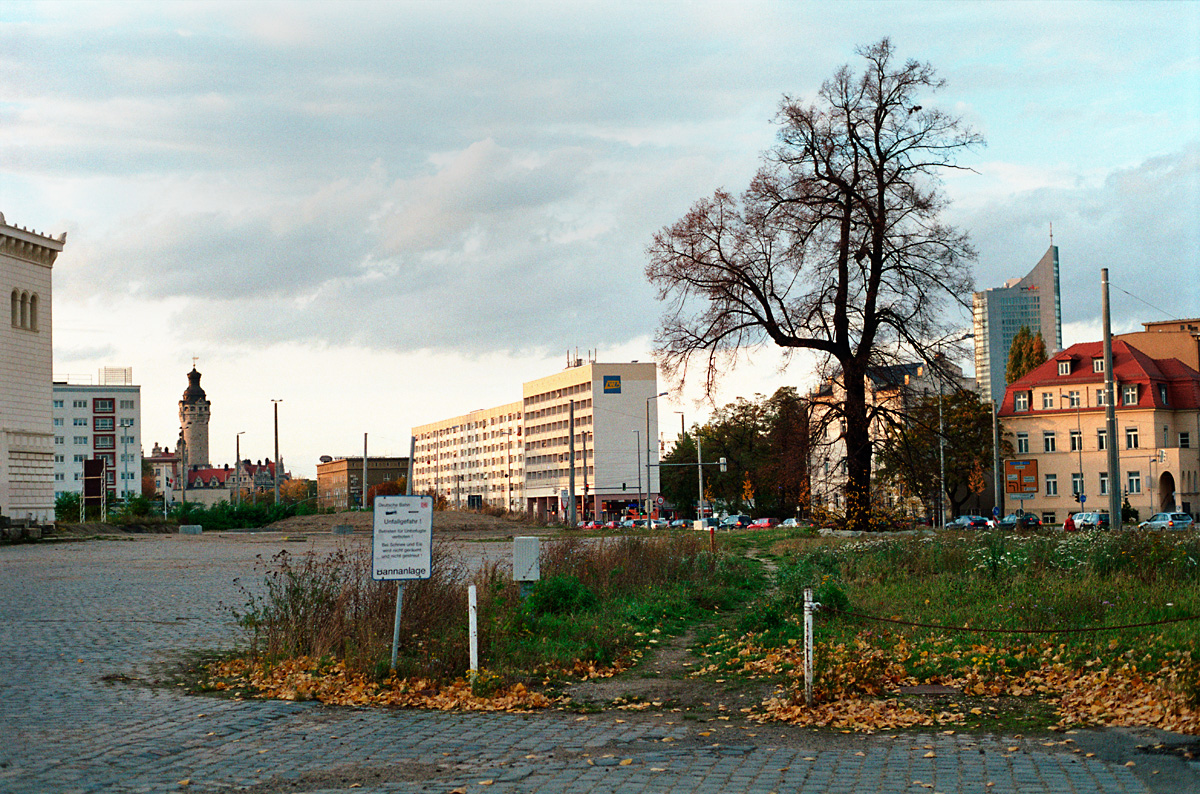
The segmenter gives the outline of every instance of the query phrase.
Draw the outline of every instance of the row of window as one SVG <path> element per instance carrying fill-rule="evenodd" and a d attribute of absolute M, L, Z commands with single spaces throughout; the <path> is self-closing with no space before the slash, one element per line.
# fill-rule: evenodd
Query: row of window
<path fill-rule="evenodd" d="M 1134 406 L 1138 405 L 1140 395 L 1139 384 L 1123 384 L 1120 390 L 1122 406 Z M 1030 410 L 1032 391 L 1014 392 L 1014 411 L 1021 412 L 1026 412 Z M 1075 408 L 1081 406 L 1081 391 L 1073 390 L 1060 395 L 1063 399 L 1063 408 Z M 1055 392 L 1041 391 L 1042 409 L 1047 410 L 1055 408 Z M 1107 392 L 1103 387 L 1095 390 L 1095 406 L 1100 407 L 1107 405 Z M 1165 384 L 1159 384 L 1160 401 L 1164 405 L 1168 405 L 1168 390 Z"/>
<path fill-rule="evenodd" d="M 1140 449 L 1140 434 L 1138 426 L 1125 427 L 1125 449 Z M 1043 453 L 1057 452 L 1057 431 L 1042 431 Z M 1018 455 L 1030 453 L 1029 432 L 1017 432 L 1016 437 L 1016 451 Z M 1069 433 L 1069 451 L 1074 452 L 1083 451 L 1083 440 L 1081 431 L 1072 429 Z M 1096 450 L 1102 451 L 1107 449 L 1107 431 L 1103 428 L 1096 430 L 1097 444 Z M 1182 431 L 1177 434 L 1178 448 L 1190 448 L 1190 432 Z M 1162 447 L 1170 447 L 1170 427 L 1163 425 Z"/>
<path fill-rule="evenodd" d="M 113 431 L 115 428 L 115 421 L 114 417 L 101 417 L 97 416 L 92 419 L 92 427 L 98 431 Z M 87 427 L 89 423 L 88 417 L 73 417 L 73 426 L 78 427 Z M 53 427 L 61 427 L 65 426 L 65 418 L 56 416 L 53 420 Z M 120 427 L 133 427 L 134 419 L 122 419 Z"/>
<path fill-rule="evenodd" d="M 93 409 L 94 413 L 113 413 L 114 409 L 114 400 L 107 398 L 95 398 Z M 132 410 L 135 406 L 135 401 L 123 399 L 119 401 L 119 407 L 123 410 Z M 88 404 L 86 399 L 77 399 L 72 401 L 72 407 L 75 409 L 86 409 Z M 53 408 L 58 409 L 65 409 L 65 399 L 53 399 Z"/>
<path fill-rule="evenodd" d="M 38 319 L 40 299 L 37 293 L 13 289 L 11 295 L 11 325 L 15 328 L 19 328 L 31 331 L 38 332 Z"/>
<path fill-rule="evenodd" d="M 1142 477 L 1140 471 L 1126 471 L 1126 494 L 1140 494 L 1142 490 Z M 1044 477 L 1045 492 L 1046 496 L 1058 496 L 1059 494 L 1057 474 L 1047 473 Z M 1071 495 L 1078 495 L 1084 492 L 1084 477 L 1082 473 L 1071 473 Z M 1102 496 L 1109 494 L 1109 479 L 1108 472 L 1100 472 L 1098 476 L 1098 493 Z"/>

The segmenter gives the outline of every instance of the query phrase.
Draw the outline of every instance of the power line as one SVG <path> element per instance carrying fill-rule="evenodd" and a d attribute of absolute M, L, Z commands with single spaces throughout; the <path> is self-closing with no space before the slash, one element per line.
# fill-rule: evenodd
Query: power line
<path fill-rule="evenodd" d="M 1117 290 L 1159 312 L 1169 319 L 1173 318 L 1173 314 L 1135 295 L 1124 290 L 1117 286 L 1110 280 L 1109 285 Z"/>

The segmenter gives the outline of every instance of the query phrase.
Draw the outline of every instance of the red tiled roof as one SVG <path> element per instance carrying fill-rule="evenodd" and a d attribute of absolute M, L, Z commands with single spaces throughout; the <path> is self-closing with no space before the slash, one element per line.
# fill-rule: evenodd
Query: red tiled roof
<path fill-rule="evenodd" d="M 1155 359 L 1122 340 L 1113 340 L 1113 374 L 1119 392 L 1120 385 L 1135 383 L 1148 387 L 1139 389 L 1137 408 L 1200 409 L 1200 373 L 1175 358 Z M 1103 357 L 1103 342 L 1088 342 L 1074 345 L 1061 352 L 1007 387 L 999 412 L 1003 416 L 1010 416 L 1016 413 L 1013 409 L 1015 393 L 1049 387 L 1078 387 L 1082 385 L 1103 385 L 1105 373 L 1093 371 L 1090 361 Z M 1076 361 L 1069 375 L 1058 375 L 1058 363 L 1065 360 Z M 1165 385 L 1168 389 L 1168 401 L 1166 407 L 1161 403 L 1158 385 Z M 1039 410 L 1036 405 L 1030 404 L 1031 412 Z M 1071 410 L 1060 407 L 1056 410 Z"/>

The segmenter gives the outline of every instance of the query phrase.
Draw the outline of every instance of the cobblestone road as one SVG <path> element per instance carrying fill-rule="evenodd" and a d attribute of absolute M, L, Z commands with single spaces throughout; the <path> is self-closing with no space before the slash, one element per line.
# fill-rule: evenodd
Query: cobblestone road
<path fill-rule="evenodd" d="M 309 545 L 266 534 L 140 537 L 134 540 L 0 547 L 0 792 L 40 794 L 78 792 L 451 792 L 797 792 L 829 794 L 840 792 L 1185 792 L 1200 791 L 1198 764 L 1135 751 L 1136 737 L 1123 732 L 1079 732 L 1073 739 L 1095 757 L 1072 754 L 1062 739 L 908 734 L 888 737 L 829 736 L 787 728 L 686 722 L 673 715 L 590 714 L 485 715 L 333 708 L 310 703 L 242 702 L 186 696 L 170 687 L 145 686 L 189 651 L 229 646 L 238 636 L 227 606 L 245 603 L 241 585 L 256 586 L 255 558 Z"/>

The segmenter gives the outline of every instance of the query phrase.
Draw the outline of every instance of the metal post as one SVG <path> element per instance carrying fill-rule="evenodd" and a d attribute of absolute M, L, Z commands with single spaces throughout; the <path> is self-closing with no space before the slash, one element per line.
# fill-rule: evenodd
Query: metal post
<path fill-rule="evenodd" d="M 935 372 L 938 380 L 939 430 L 939 518 L 940 528 L 944 531 L 946 526 L 945 507 L 945 464 L 944 447 L 945 443 L 944 432 L 943 403 L 943 385 L 940 373 Z"/>
<path fill-rule="evenodd" d="M 803 607 L 804 619 L 804 669 L 805 701 L 807 706 L 812 706 L 813 654 L 813 618 L 814 604 L 812 587 L 805 587 L 804 592 L 804 603 Z"/>
<path fill-rule="evenodd" d="M 274 494 L 275 504 L 279 505 L 279 453 L 278 430 L 278 403 L 282 401 L 281 399 L 273 399 L 274 409 L 274 454 L 275 458 L 274 463 Z"/>
<path fill-rule="evenodd" d="M 634 430 L 636 438 L 635 446 L 636 464 L 636 468 L 638 480 L 638 500 L 639 508 L 640 510 L 642 496 L 641 483 L 641 471 L 640 448 L 640 431 Z"/>
<path fill-rule="evenodd" d="M 469 650 L 470 664 L 469 679 L 472 686 L 477 682 L 479 668 L 478 655 L 477 610 L 477 595 L 476 586 L 473 584 L 468 586 L 469 614 Z"/>
<path fill-rule="evenodd" d="M 402 580 L 397 582 L 397 589 L 390 669 L 395 671 L 398 654 L 399 636 L 401 619 L 404 584 Z M 410 450 L 408 476 L 406 478 L 406 495 L 413 495 L 412 463 L 415 452 L 415 437 L 410 435 Z"/>
<path fill-rule="evenodd" d="M 646 436 L 647 440 L 646 471 L 646 513 L 649 528 L 650 514 L 650 504 L 652 497 L 651 461 L 650 460 L 651 455 L 652 439 L 650 425 L 650 414 L 649 410 L 651 401 L 667 394 L 667 392 L 661 392 L 646 399 Z"/>
<path fill-rule="evenodd" d="M 360 500 L 360 507 L 363 511 L 367 509 L 368 473 L 368 434 L 364 431 L 363 465 L 362 470 L 362 478 Z"/>
<path fill-rule="evenodd" d="M 582 502 L 583 510 L 583 518 L 586 522 L 588 514 L 588 501 L 589 495 L 588 474 L 587 451 L 587 443 L 588 431 L 582 431 L 580 435 L 583 447 L 583 498 Z"/>
<path fill-rule="evenodd" d="M 569 402 L 569 433 L 568 446 L 570 462 L 568 483 L 569 489 L 568 526 L 573 529 L 578 525 L 575 484 L 575 435 L 576 431 L 575 422 L 575 402 L 572 398 Z"/>
<path fill-rule="evenodd" d="M 995 505 L 996 509 L 994 514 L 997 524 L 1004 514 L 1004 506 L 1003 502 L 1004 494 L 1002 486 L 1002 459 L 1000 445 L 999 423 L 996 402 L 992 398 L 991 403 L 993 439 L 993 456 Z"/>
<path fill-rule="evenodd" d="M 240 471 L 242 463 L 240 455 L 240 436 L 246 431 L 239 431 L 235 436 L 235 454 L 236 458 L 235 465 L 235 486 L 237 490 L 237 495 L 235 500 L 235 504 L 240 504 L 240 482 L 241 480 Z"/>
<path fill-rule="evenodd" d="M 1108 286 L 1108 268 L 1101 268 L 1103 340 L 1103 349 L 1105 373 L 1107 450 L 1108 454 L 1110 527 L 1117 530 L 1122 526 L 1121 499 L 1121 478 L 1118 447 L 1116 413 L 1115 415 L 1116 398 L 1113 369 L 1113 359 Z"/>
<path fill-rule="evenodd" d="M 698 503 L 698 518 L 704 520 L 704 499 L 703 476 L 701 444 L 701 435 L 698 427 L 696 437 L 698 481 L 699 486 Z"/>

